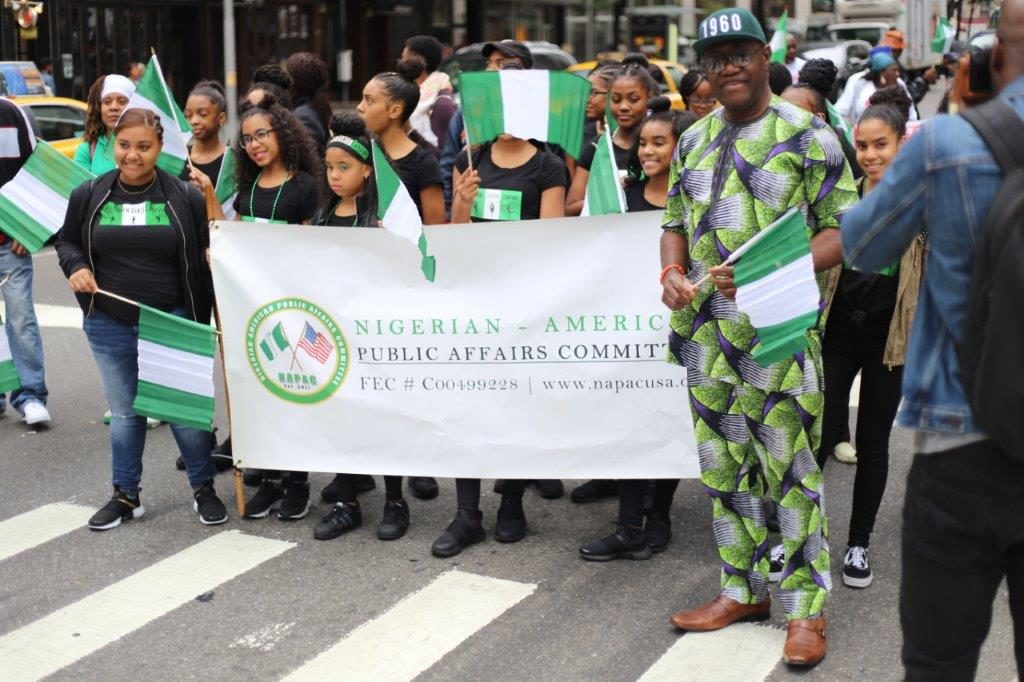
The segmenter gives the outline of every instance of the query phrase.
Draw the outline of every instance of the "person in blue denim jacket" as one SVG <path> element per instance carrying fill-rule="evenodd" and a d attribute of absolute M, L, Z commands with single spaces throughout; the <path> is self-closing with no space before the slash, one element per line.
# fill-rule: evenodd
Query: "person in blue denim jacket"
<path fill-rule="evenodd" d="M 1006 575 L 1015 627 L 1015 652 L 1019 670 L 1024 667 L 1024 465 L 998 449 L 975 425 L 959 376 L 956 344 L 962 340 L 974 258 L 986 216 L 1002 181 L 1002 174 L 983 140 L 969 123 L 957 116 L 939 116 L 907 142 L 879 186 L 841 220 L 844 257 L 857 269 L 874 272 L 897 259 L 919 233 L 927 229 L 929 250 L 904 373 L 900 425 L 915 430 L 915 455 L 906 486 L 902 548 L 901 621 L 904 637 L 902 654 L 907 679 L 973 679 L 982 645 L 990 625 L 993 598 Z M 992 58 L 993 74 L 1001 95 L 1024 119 L 1024 0 L 1008 0 L 1004 5 Z"/>

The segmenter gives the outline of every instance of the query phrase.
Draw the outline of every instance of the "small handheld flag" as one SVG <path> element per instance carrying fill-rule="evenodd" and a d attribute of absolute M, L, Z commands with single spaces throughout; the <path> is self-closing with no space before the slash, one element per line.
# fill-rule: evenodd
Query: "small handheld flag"
<path fill-rule="evenodd" d="M 378 216 L 384 229 L 415 244 L 421 253 L 421 270 L 428 281 L 434 281 L 436 270 L 436 263 L 434 257 L 429 255 L 421 218 L 412 197 L 392 167 L 387 157 L 374 139 L 371 144 L 374 166 L 374 173 L 378 194 Z"/>
<path fill-rule="evenodd" d="M 597 146 L 588 177 L 582 215 L 587 216 L 625 213 L 627 211 L 626 202 L 618 170 L 615 161 L 610 131 L 606 131 L 597 141 Z"/>
<path fill-rule="evenodd" d="M 21 386 L 19 376 L 14 365 L 6 333 L 5 325 L 0 322 L 0 395 L 17 389 Z"/>
<path fill-rule="evenodd" d="M 778 23 L 777 27 L 770 40 L 771 54 L 771 62 L 785 63 L 788 46 L 788 10 L 785 10 L 782 15 Z"/>
<path fill-rule="evenodd" d="M 175 176 L 180 175 L 188 162 L 188 153 L 187 144 L 191 137 L 191 127 L 181 110 L 173 99 L 164 77 L 157 57 L 154 52 L 135 91 L 129 100 L 126 109 L 138 108 L 151 110 L 160 116 L 164 132 L 163 146 L 157 161 L 158 167 Z"/>

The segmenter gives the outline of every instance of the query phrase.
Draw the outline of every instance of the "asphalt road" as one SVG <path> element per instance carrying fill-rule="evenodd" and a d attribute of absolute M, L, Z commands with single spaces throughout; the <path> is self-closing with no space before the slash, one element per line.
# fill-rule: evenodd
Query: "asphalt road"
<path fill-rule="evenodd" d="M 840 574 L 855 469 L 832 460 L 826 468 L 835 586 L 828 608 L 830 654 L 812 672 L 792 672 L 780 661 L 784 620 L 778 605 L 766 625 L 731 628 L 714 635 L 678 634 L 667 623 L 672 611 L 700 604 L 716 594 L 718 564 L 710 525 L 710 505 L 696 481 L 683 481 L 673 508 L 675 538 L 668 550 L 649 561 L 591 564 L 578 560 L 576 546 L 611 531 L 617 509 L 614 499 L 584 506 L 526 495 L 529 537 L 514 546 L 487 541 L 448 561 L 432 558 L 429 545 L 450 519 L 454 505 L 453 483 L 444 480 L 440 498 L 425 503 L 411 498 L 412 527 L 404 539 L 384 544 L 373 533 L 383 503 L 380 490 L 363 496 L 365 527 L 333 542 L 313 541 L 312 526 L 327 507 L 321 504 L 308 518 L 288 525 L 273 519 L 246 522 L 234 516 L 232 479 L 222 474 L 217 484 L 233 515 L 227 525 L 207 529 L 196 521 L 184 475 L 174 469 L 175 448 L 167 426 L 149 433 L 143 489 L 146 517 L 110 532 L 94 534 L 80 524 L 109 497 L 109 456 L 102 390 L 71 298 L 52 251 L 36 256 L 36 298 L 42 313 L 53 428 L 37 433 L 20 424 L 13 410 L 0 420 L 0 464 L 4 482 L 0 507 L 0 678 L 17 679 L 53 675 L 53 679 L 279 679 L 294 672 L 296 678 L 465 680 L 482 679 L 521 680 L 750 679 L 892 680 L 901 678 L 898 608 L 900 511 L 910 456 L 910 435 L 898 430 L 893 437 L 889 485 L 871 545 L 875 584 L 863 591 L 843 587 Z M 1005 585 L 1000 592 L 978 679 L 1016 680 Z M 492 527 L 498 496 L 487 492 L 483 504 L 488 530 Z M 311 486 L 317 492 L 331 477 L 314 473 Z"/>

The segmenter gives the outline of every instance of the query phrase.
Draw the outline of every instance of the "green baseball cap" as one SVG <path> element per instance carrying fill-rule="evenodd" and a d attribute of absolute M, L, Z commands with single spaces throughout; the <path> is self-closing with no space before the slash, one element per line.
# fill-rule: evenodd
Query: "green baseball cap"
<path fill-rule="evenodd" d="M 701 22 L 697 32 L 698 38 L 692 46 L 698 57 L 708 48 L 719 43 L 747 40 L 755 40 L 763 44 L 767 42 L 763 29 L 751 12 L 743 8 L 732 7 L 719 10 L 710 15 Z"/>

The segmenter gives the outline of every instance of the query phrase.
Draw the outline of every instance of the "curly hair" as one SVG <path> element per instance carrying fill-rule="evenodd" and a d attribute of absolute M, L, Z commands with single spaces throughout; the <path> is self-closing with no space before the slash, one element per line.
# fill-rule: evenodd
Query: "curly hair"
<path fill-rule="evenodd" d="M 89 144 L 94 144 L 107 133 L 106 127 L 102 119 L 101 108 L 101 97 L 105 76 L 100 75 L 90 88 L 87 97 L 87 106 L 85 126 L 82 139 Z"/>
<path fill-rule="evenodd" d="M 283 107 L 290 111 L 292 108 L 292 103 L 288 92 L 272 81 L 254 81 L 250 86 L 240 104 L 240 108 L 254 91 L 261 91 L 266 96 L 270 96 Z"/>
<path fill-rule="evenodd" d="M 274 63 L 270 63 L 257 67 L 253 72 L 251 80 L 252 83 L 271 83 L 286 91 L 290 90 L 292 86 L 292 81 L 287 71 L 278 64 Z"/>
<path fill-rule="evenodd" d="M 285 70 L 290 77 L 292 82 L 290 92 L 293 108 L 306 103 L 313 109 L 325 132 L 328 128 L 332 114 L 330 105 L 324 91 L 328 81 L 328 68 L 320 57 L 310 52 L 300 52 L 290 55 L 285 64 Z"/>
<path fill-rule="evenodd" d="M 809 59 L 799 71 L 798 84 L 802 84 L 813 89 L 824 97 L 828 97 L 832 91 L 838 74 L 838 68 L 829 59 Z"/>
<path fill-rule="evenodd" d="M 315 178 L 321 177 L 324 172 L 322 167 L 321 158 L 304 126 L 286 109 L 282 106 L 270 95 L 265 95 L 258 104 L 254 105 L 246 101 L 242 103 L 240 114 L 239 129 L 249 117 L 256 115 L 262 115 L 267 117 L 276 134 L 280 156 L 286 168 L 292 173 L 303 171 Z M 239 135 L 236 142 L 237 164 L 237 180 L 239 189 L 250 187 L 255 181 L 261 169 L 248 155 Z"/>

